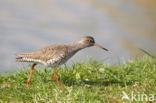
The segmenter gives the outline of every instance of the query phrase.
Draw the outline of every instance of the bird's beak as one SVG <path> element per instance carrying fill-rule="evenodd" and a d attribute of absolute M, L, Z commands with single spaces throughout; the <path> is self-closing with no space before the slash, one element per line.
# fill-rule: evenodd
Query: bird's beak
<path fill-rule="evenodd" d="M 95 42 L 94 46 L 102 49 L 106 51 L 108 51 L 108 49 L 107 49 L 96 43 Z"/>

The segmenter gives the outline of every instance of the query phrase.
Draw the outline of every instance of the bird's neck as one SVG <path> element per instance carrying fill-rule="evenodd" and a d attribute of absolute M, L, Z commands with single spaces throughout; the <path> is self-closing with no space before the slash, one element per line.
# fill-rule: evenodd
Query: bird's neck
<path fill-rule="evenodd" d="M 86 46 L 79 42 L 76 42 L 69 44 L 71 49 L 69 50 L 72 52 L 76 52 L 82 49 L 86 48 Z"/>

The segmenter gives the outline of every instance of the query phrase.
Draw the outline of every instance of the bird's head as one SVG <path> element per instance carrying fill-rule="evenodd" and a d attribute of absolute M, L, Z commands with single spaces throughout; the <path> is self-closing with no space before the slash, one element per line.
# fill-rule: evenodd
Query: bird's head
<path fill-rule="evenodd" d="M 94 46 L 102 49 L 106 51 L 109 51 L 107 49 L 96 43 L 93 37 L 89 36 L 86 36 L 82 38 L 79 42 L 82 44 L 86 47 Z"/>

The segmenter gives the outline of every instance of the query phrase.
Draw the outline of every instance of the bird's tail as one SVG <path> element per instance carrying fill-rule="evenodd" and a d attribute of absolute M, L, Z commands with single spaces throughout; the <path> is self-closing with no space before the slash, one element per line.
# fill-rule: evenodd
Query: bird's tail
<path fill-rule="evenodd" d="M 26 58 L 30 58 L 31 57 L 31 53 L 19 53 L 14 55 L 18 56 L 16 58 L 17 63 L 18 62 L 26 62 L 27 61 Z"/>
<path fill-rule="evenodd" d="M 18 62 L 22 62 L 23 61 L 23 57 L 16 57 L 16 61 Z"/>

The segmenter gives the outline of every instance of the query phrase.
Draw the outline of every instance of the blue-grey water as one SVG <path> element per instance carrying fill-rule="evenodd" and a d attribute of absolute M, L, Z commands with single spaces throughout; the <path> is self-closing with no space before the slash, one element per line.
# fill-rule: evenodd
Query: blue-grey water
<path fill-rule="evenodd" d="M 24 52 L 30 52 L 41 48 L 51 44 L 65 43 L 69 43 L 81 39 L 81 37 L 88 35 L 93 36 L 99 44 L 110 50 L 110 52 L 105 52 L 100 49 L 94 48 L 94 47 L 82 50 L 75 55 L 67 64 L 71 65 L 71 62 L 80 61 L 86 61 L 88 57 L 92 56 L 95 60 L 102 60 L 109 64 L 117 64 L 122 63 L 127 60 L 144 55 L 138 48 L 142 48 L 146 50 L 154 55 L 156 54 L 156 3 L 152 0 L 139 0 L 135 1 L 133 0 L 129 1 L 117 0 L 118 1 L 110 0 L 47 0 L 0 0 L 0 72 L 6 71 L 14 69 L 20 69 L 20 64 L 15 62 L 15 53 Z"/>

